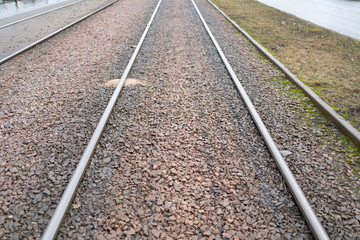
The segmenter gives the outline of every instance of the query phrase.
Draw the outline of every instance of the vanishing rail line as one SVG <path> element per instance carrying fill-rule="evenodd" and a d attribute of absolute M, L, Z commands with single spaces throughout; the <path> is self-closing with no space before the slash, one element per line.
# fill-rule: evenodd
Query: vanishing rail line
<path fill-rule="evenodd" d="M 65 26 L 53 32 L 38 40 L 27 45 L 21 49 L 1 59 L 0 60 L 0 65 L 20 54 L 30 49 L 39 44 L 52 37 L 66 29 L 78 23 L 96 13 L 106 8 L 114 3 L 118 1 L 119 0 L 112 0 L 112 1 L 87 14 Z M 62 7 L 57 8 L 45 13 L 30 17 L 17 22 L 16 22 L 0 27 L 0 29 L 3 28 L 16 24 L 20 22 L 26 21 L 35 17 L 37 17 L 44 14 L 58 10 L 64 7 L 70 6 L 70 4 Z M 77 3 L 84 0 L 81 0 L 74 3 L 73 4 Z"/>
<path fill-rule="evenodd" d="M 144 31 L 126 68 L 122 75 L 120 80 L 89 142 L 70 180 L 52 217 L 41 239 L 53 239 L 55 238 L 76 193 L 78 187 L 88 166 L 105 127 L 112 112 L 122 89 L 125 81 L 130 72 L 158 10 L 163 0 L 159 0 L 155 9 Z M 327 234 L 310 206 L 310 205 L 296 181 L 273 140 L 241 84 L 232 68 L 202 16 L 194 1 L 191 1 L 194 7 L 207 32 L 215 46 L 220 56 L 236 86 L 246 106 L 265 142 L 288 186 L 310 228 L 317 239 L 329 239 Z"/>

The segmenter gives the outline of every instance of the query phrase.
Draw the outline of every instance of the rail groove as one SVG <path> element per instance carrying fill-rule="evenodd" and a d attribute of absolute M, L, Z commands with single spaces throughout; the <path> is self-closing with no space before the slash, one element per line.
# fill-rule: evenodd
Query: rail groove
<path fill-rule="evenodd" d="M 229 17 L 210 0 L 207 1 L 217 10 L 238 30 L 262 53 L 280 69 L 281 69 L 288 78 L 308 96 L 311 100 L 327 117 L 331 121 L 339 128 L 343 131 L 343 133 L 353 140 L 356 145 L 360 148 L 360 132 L 356 129 L 348 122 L 315 93 L 307 86 L 292 73 L 288 68 L 272 55 L 235 22 Z"/>

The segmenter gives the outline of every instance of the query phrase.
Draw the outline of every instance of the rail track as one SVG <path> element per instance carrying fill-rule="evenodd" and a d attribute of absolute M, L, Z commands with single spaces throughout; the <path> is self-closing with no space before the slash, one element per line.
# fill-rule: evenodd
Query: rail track
<path fill-rule="evenodd" d="M 163 0 L 160 0 L 157 5 L 131 58 L 117 85 L 115 90 L 84 152 L 82 157 L 75 170 L 66 189 L 63 194 L 61 199 L 41 239 L 55 239 L 75 195 L 86 170 L 88 166 L 107 123 L 112 113 L 120 93 L 137 57 L 154 19 Z M 288 186 L 295 200 L 315 238 L 320 239 L 329 239 L 327 234 L 310 206 L 310 205 L 296 181 L 265 126 L 251 101 L 247 95 L 239 80 L 202 16 L 195 2 L 190 0 L 208 34 L 216 48 L 224 64 L 243 100 L 252 118 L 263 138 L 269 150 Z"/>
<path fill-rule="evenodd" d="M 124 88 L 124 84 L 131 73 L 133 66 L 136 62 L 137 57 L 142 50 L 142 44 L 146 41 L 149 31 L 151 31 L 152 23 L 156 17 L 157 12 L 164 2 L 160 0 L 157 5 L 143 34 L 128 64 L 125 69 L 117 86 L 94 132 L 68 185 L 41 239 L 55 239 L 62 224 L 72 203 L 93 156 L 96 148 L 101 138 L 105 128 L 114 111 L 115 105 Z M 276 163 L 288 186 L 298 206 L 315 238 L 320 239 L 330 239 L 311 208 L 309 203 L 286 164 L 282 156 L 251 101 L 247 95 L 236 74 L 206 23 L 194 1 L 190 1 L 206 31 L 214 45 L 229 75 L 233 81 L 245 104 L 268 149 Z M 0 64 L 53 36 L 63 30 L 79 22 L 89 16 L 99 11 L 115 2 L 113 1 L 76 21 L 64 27 L 40 40 L 1 60 Z M 166 202 L 167 206 L 171 208 L 171 203 Z M 157 236 L 157 231 L 152 234 Z M 222 203 L 226 207 L 227 202 Z M 202 230 L 205 234 L 207 237 L 207 232 Z M 156 163 L 153 168 L 157 167 Z M 173 61 L 172 57 L 169 61 Z M 167 179 L 171 179 L 170 175 Z M 182 124 L 183 127 L 187 124 Z M 135 151 L 140 151 L 136 148 Z M 151 189 L 155 188 L 152 185 Z"/>
<path fill-rule="evenodd" d="M 28 50 L 50 38 L 76 24 L 96 13 L 106 8 L 119 0 L 113 0 L 83 16 L 50 33 L 43 36 L 39 39 L 33 38 L 35 39 L 31 39 L 28 43 L 20 48 L 16 48 L 15 52 L 11 51 L 7 53 L 0 60 L 0 64 L 2 64 L 16 56 Z M 0 26 L 0 30 L 7 30 L 15 25 L 30 21 L 40 17 L 44 15 L 51 14 L 57 11 L 76 5 L 85 1 L 81 0 L 69 4 L 63 5 L 65 6 L 56 7 L 50 10 L 24 18 L 7 24 Z M 11 29 L 8 31 L 12 31 Z M 42 24 L 44 23 L 39 23 Z M 4 37 L 5 39 L 5 34 Z"/>

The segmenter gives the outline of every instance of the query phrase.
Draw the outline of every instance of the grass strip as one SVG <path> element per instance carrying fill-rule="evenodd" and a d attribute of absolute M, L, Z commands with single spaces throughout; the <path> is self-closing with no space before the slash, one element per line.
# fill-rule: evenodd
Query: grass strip
<path fill-rule="evenodd" d="M 213 2 L 220 8 L 241 27 L 292 71 L 294 74 L 346 119 L 356 128 L 360 131 L 360 41 L 336 33 L 296 17 L 253 0 L 214 0 Z"/>

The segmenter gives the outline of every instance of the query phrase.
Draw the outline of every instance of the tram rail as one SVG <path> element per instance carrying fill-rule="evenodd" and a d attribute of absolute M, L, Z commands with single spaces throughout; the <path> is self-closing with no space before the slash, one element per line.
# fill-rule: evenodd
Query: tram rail
<path fill-rule="evenodd" d="M 130 72 L 149 30 L 159 8 L 163 0 L 159 0 L 155 9 L 145 29 L 125 70 L 122 75 L 118 84 L 89 142 L 72 176 L 68 185 L 65 190 L 57 207 L 41 239 L 54 239 L 56 236 L 70 206 L 86 170 L 91 160 L 93 154 L 100 139 L 122 89 L 125 81 Z M 235 73 L 210 30 L 193 0 L 191 0 L 194 7 L 205 28 L 216 48 L 220 56 L 236 86 L 246 106 L 265 142 L 279 169 L 290 189 L 293 196 L 305 219 L 313 233 L 314 237 L 318 239 L 330 239 L 316 216 L 309 203 L 296 181 L 287 165 L 256 110 L 237 77 Z"/>

